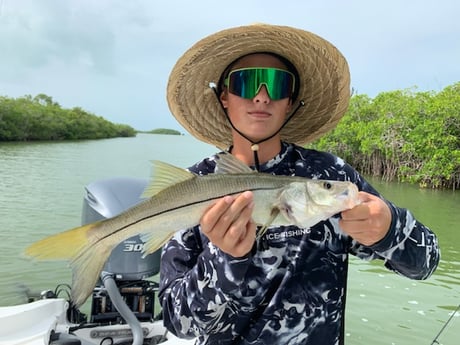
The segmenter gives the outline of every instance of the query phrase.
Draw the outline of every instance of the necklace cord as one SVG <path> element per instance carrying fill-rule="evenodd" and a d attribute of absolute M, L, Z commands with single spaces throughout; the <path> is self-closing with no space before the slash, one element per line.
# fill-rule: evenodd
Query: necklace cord
<path fill-rule="evenodd" d="M 237 128 L 233 124 L 228 114 L 227 109 L 223 105 L 218 93 L 217 89 L 214 85 L 210 86 L 213 90 L 220 105 L 229 123 L 234 130 L 240 135 L 251 143 L 251 149 L 254 154 L 254 162 L 256 170 L 260 172 L 260 166 L 258 154 L 259 144 L 266 141 L 271 139 L 279 133 L 285 126 L 294 116 L 300 108 L 305 105 L 305 102 L 302 100 L 299 101 L 299 103 L 292 113 L 291 113 L 279 129 L 275 132 L 269 136 L 265 138 L 258 141 L 254 141 L 249 138 Z"/>

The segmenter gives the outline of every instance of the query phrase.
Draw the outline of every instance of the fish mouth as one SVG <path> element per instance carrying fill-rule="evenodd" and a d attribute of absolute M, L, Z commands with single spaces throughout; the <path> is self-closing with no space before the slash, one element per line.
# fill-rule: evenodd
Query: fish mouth
<path fill-rule="evenodd" d="M 342 202 L 344 202 L 345 206 L 349 209 L 353 208 L 354 207 L 359 204 L 360 204 L 360 200 L 358 198 L 358 192 L 357 188 L 348 188 L 338 195 L 337 194 L 337 199 Z"/>

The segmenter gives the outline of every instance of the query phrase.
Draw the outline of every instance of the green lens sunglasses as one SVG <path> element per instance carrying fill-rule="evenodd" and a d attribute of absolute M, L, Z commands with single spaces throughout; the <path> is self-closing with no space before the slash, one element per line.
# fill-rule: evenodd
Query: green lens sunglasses
<path fill-rule="evenodd" d="M 224 85 L 227 87 L 229 92 L 245 99 L 252 99 L 258 94 L 263 84 L 265 87 L 271 100 L 278 100 L 290 97 L 293 94 L 295 85 L 295 77 L 291 72 L 276 68 L 254 67 L 232 70 L 224 81 Z"/>

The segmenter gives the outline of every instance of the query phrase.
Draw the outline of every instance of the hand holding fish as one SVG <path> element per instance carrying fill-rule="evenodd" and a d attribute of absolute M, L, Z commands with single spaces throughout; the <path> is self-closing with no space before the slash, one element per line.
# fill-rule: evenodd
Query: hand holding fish
<path fill-rule="evenodd" d="M 359 192 L 358 196 L 362 203 L 349 210 L 343 211 L 341 214 L 340 227 L 349 235 L 361 244 L 369 246 L 374 244 L 383 239 L 389 230 L 391 223 L 391 212 L 387 204 L 381 198 L 365 192 Z"/>
<path fill-rule="evenodd" d="M 162 162 L 156 162 L 152 182 L 143 193 L 145 200 L 114 217 L 65 231 L 45 238 L 33 244 L 25 250 L 28 255 L 42 260 L 55 259 L 68 259 L 72 268 L 72 299 L 75 305 L 80 306 L 91 293 L 113 248 L 123 241 L 135 235 L 140 235 L 144 243 L 144 254 L 150 254 L 160 249 L 177 231 L 201 224 L 203 233 L 217 246 L 227 253 L 235 257 L 242 257 L 252 249 L 256 236 L 256 224 L 266 229 L 270 226 L 293 225 L 309 227 L 359 203 L 357 197 L 358 189 L 353 183 L 345 181 L 314 180 L 293 176 L 277 176 L 256 172 L 229 154 L 222 154 L 217 156 L 216 164 L 218 173 L 200 176 Z"/>
<path fill-rule="evenodd" d="M 227 196 L 219 200 L 205 212 L 200 221 L 202 231 L 212 243 L 218 247 L 224 252 L 234 257 L 242 257 L 251 251 L 256 237 L 256 225 L 252 219 L 252 212 L 254 208 L 253 193 L 248 191 L 236 196 Z"/>

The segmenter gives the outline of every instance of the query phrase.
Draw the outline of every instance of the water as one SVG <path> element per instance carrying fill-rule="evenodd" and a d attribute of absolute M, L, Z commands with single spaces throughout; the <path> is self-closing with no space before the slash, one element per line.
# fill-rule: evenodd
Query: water
<path fill-rule="evenodd" d="M 151 170 L 151 159 L 163 160 L 181 167 L 188 166 L 205 156 L 216 152 L 215 148 L 197 141 L 189 136 L 168 136 L 141 134 L 134 138 L 123 138 L 94 141 L 38 143 L 0 143 L 0 306 L 24 303 L 27 299 L 27 293 L 34 294 L 46 289 L 54 289 L 58 283 L 70 283 L 70 272 L 65 262 L 32 262 L 20 254 L 27 245 L 45 236 L 80 224 L 81 208 L 85 185 L 99 179 L 116 176 L 149 177 Z M 405 184 L 374 182 L 373 183 L 382 194 L 399 205 L 411 209 L 417 218 L 437 232 L 442 250 L 442 260 L 436 273 L 429 280 L 420 282 L 401 277 L 384 269 L 381 262 L 365 262 L 351 257 L 346 321 L 347 345 L 366 344 L 425 344 L 430 345 L 437 334 L 460 302 L 460 192 L 424 190 Z M 457 345 L 460 334 L 460 313 L 457 313 L 438 340 L 440 345 Z"/>
<path fill-rule="evenodd" d="M 351 258 L 351 271 L 349 277 L 347 320 L 348 344 L 369 344 L 371 338 L 373 344 L 425 344 L 430 345 L 447 320 L 460 303 L 460 207 L 460 192 L 432 190 L 422 190 L 412 185 L 393 183 L 383 183 L 375 180 L 371 183 L 387 198 L 412 211 L 418 219 L 431 228 L 437 233 L 441 248 L 441 262 L 435 274 L 427 281 L 415 281 L 404 278 L 390 272 L 383 268 L 380 262 L 364 262 L 355 258 Z M 460 327 L 460 314 L 458 311 L 438 340 L 440 345 L 459 345 Z"/>

